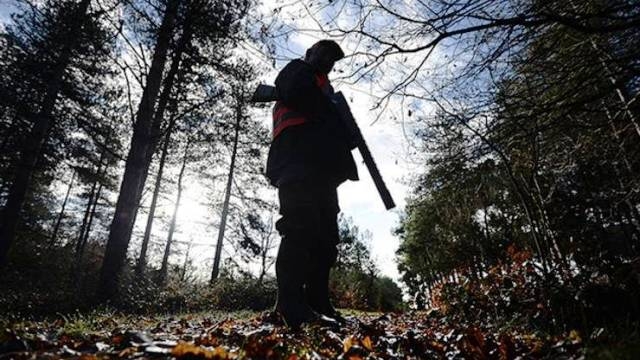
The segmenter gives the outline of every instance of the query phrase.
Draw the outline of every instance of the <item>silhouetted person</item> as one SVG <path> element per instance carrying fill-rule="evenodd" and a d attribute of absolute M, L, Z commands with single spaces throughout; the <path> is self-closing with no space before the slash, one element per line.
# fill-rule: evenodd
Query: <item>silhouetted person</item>
<path fill-rule="evenodd" d="M 276 263 L 278 294 L 276 309 L 290 327 L 298 328 L 302 323 L 316 321 L 323 315 L 339 321 L 344 320 L 330 303 L 328 285 L 329 273 L 336 260 L 339 240 L 337 218 L 339 211 L 337 187 L 347 179 L 358 180 L 357 169 L 350 151 L 354 146 L 329 97 L 334 93 L 327 76 L 336 61 L 344 57 L 344 53 L 336 42 L 322 39 L 306 51 L 304 60 L 293 60 L 284 67 L 276 78 L 275 85 L 280 99 L 273 108 L 273 137 L 267 165 L 267 175 L 273 185 L 278 188 L 281 218 L 277 221 L 276 226 L 282 238 Z"/>

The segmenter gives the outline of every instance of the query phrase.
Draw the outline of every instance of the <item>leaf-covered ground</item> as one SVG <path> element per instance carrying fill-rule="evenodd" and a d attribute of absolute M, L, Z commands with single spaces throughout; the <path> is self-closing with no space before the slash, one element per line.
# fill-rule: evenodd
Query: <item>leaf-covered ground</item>
<path fill-rule="evenodd" d="M 324 358 L 357 359 L 394 359 L 398 358 L 421 359 L 505 359 L 528 358 L 578 359 L 583 357 L 583 336 L 574 330 L 561 337 L 551 337 L 522 332 L 512 328 L 506 331 L 455 323 L 436 312 L 409 312 L 401 314 L 387 314 L 359 313 L 348 316 L 349 324 L 337 330 L 319 326 L 308 326 L 297 332 L 293 332 L 282 326 L 272 314 L 266 313 L 199 314 L 170 317 L 129 317 L 121 315 L 103 315 L 63 317 L 49 321 L 3 321 L 4 329 L 0 339 L 0 358 L 31 359 L 57 359 L 64 358 L 87 359 L 131 359 L 154 358 L 203 359 L 320 359 Z"/>

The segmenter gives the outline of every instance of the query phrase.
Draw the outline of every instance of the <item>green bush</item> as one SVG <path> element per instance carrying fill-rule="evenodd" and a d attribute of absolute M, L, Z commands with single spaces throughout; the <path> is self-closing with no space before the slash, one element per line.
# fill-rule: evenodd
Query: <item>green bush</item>
<path fill-rule="evenodd" d="M 431 294 L 431 306 L 454 318 L 482 323 L 491 322 L 498 324 L 520 324 L 551 332 L 579 329 L 588 333 L 599 327 L 606 327 L 616 323 L 637 323 L 640 319 L 640 283 L 635 276 L 637 274 L 631 265 L 616 265 L 611 273 L 598 272 L 594 273 L 586 269 L 570 272 L 559 267 L 551 269 L 550 273 L 545 276 L 536 268 L 534 260 L 530 254 L 514 260 L 508 266 L 499 264 L 487 270 L 486 274 L 480 279 L 472 279 L 461 276 L 459 281 L 442 283 L 435 285 Z"/>

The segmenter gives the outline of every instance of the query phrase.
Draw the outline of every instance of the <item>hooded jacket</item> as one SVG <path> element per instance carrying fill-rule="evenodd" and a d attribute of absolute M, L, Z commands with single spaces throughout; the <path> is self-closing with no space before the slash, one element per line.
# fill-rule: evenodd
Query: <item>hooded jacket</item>
<path fill-rule="evenodd" d="M 275 106 L 274 120 L 278 120 L 275 113 L 285 107 L 305 121 L 293 121 L 290 125 L 283 127 L 276 124 L 267 162 L 266 174 L 272 185 L 279 187 L 288 183 L 309 181 L 326 183 L 337 186 L 346 180 L 358 180 L 357 169 L 352 155 L 348 132 L 326 93 L 328 84 L 330 93 L 334 92 L 328 83 L 323 88 L 319 87 L 317 74 L 311 65 L 302 60 L 293 60 L 283 68 L 276 78 L 275 84 L 280 100 Z"/>

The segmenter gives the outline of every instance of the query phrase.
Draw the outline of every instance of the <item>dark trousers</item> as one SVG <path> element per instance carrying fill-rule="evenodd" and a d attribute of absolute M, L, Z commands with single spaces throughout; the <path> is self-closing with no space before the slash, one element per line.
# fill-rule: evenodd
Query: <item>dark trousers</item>
<path fill-rule="evenodd" d="M 330 270 L 336 260 L 339 239 L 337 217 L 339 210 L 336 187 L 330 184 L 313 182 L 298 182 L 280 186 L 279 190 L 280 212 L 282 216 L 275 225 L 282 238 L 276 262 L 276 271 L 278 287 L 278 299 L 276 307 L 289 323 L 297 324 L 306 320 L 311 316 L 313 310 L 322 314 L 329 315 L 335 311 L 329 300 L 328 283 Z"/>

